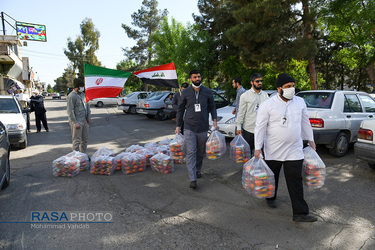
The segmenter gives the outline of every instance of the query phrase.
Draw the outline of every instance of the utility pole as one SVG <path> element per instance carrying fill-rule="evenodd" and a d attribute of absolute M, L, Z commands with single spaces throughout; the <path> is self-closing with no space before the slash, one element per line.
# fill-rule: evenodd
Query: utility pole
<path fill-rule="evenodd" d="M 5 36 L 6 35 L 5 26 L 4 12 L 1 12 L 2 25 L 3 29 L 3 35 Z"/>

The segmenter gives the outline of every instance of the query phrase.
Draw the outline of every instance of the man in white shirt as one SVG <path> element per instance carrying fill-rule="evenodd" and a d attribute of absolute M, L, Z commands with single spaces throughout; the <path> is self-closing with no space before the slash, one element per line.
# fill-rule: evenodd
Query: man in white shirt
<path fill-rule="evenodd" d="M 278 76 L 276 83 L 278 94 L 264 102 L 260 105 L 257 117 L 255 131 L 255 157 L 260 158 L 262 148 L 264 148 L 265 160 L 267 164 L 274 173 L 275 181 L 275 195 L 271 198 L 267 198 L 267 205 L 274 208 L 277 206 L 276 201 L 279 175 L 282 165 L 284 168 L 284 173 L 290 198 L 292 203 L 293 215 L 293 220 L 299 222 L 315 222 L 317 218 L 309 214 L 309 209 L 303 195 L 302 170 L 302 166 L 304 157 L 303 150 L 303 140 L 308 140 L 310 145 L 315 151 L 315 145 L 313 137 L 313 132 L 310 123 L 305 102 L 302 98 L 295 96 L 295 80 L 287 74 L 283 73 Z"/>
<path fill-rule="evenodd" d="M 257 114 L 260 104 L 269 98 L 268 94 L 262 91 L 262 86 L 263 82 L 262 77 L 259 73 L 255 73 L 250 76 L 252 88 L 248 90 L 240 96 L 239 107 L 236 122 L 236 133 L 237 135 L 241 134 L 250 146 L 250 150 L 254 150 L 254 135 L 255 123 Z"/>

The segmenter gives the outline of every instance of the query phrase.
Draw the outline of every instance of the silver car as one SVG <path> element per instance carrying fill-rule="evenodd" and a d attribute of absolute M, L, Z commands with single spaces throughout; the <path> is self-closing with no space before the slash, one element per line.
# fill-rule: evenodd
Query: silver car
<path fill-rule="evenodd" d="M 5 126 L 0 120 L 0 187 L 1 189 L 5 188 L 9 185 L 10 181 L 10 163 L 9 159 L 10 153 L 10 143 L 9 143 L 7 131 Z"/>
<path fill-rule="evenodd" d="M 159 92 L 155 92 L 157 93 L 155 95 L 151 95 L 147 98 L 138 100 L 136 109 L 137 113 L 146 115 L 149 118 L 156 118 L 159 120 L 164 120 L 168 118 L 168 117 L 164 112 L 165 106 L 165 102 L 168 101 L 170 96 L 173 96 L 173 93 L 168 91 L 163 91 Z"/>
<path fill-rule="evenodd" d="M 315 144 L 324 144 L 332 155 L 340 157 L 345 155 L 347 153 L 350 143 L 355 143 L 357 140 L 358 130 L 363 119 L 375 119 L 375 101 L 370 95 L 364 92 L 354 91 L 328 90 L 314 90 L 310 91 L 302 91 L 296 94 L 297 96 L 302 97 L 307 105 L 311 125 L 313 128 Z"/>
<path fill-rule="evenodd" d="M 125 113 L 135 114 L 137 113 L 136 109 L 137 101 L 140 99 L 144 99 L 148 97 L 151 93 L 152 92 L 147 92 L 141 91 L 143 92 L 133 92 L 128 94 L 124 97 L 119 98 L 117 105 L 118 105 L 118 109 L 123 111 Z"/>
<path fill-rule="evenodd" d="M 369 167 L 375 170 L 375 139 L 374 135 L 375 131 L 375 120 L 373 119 L 369 119 L 367 120 L 363 120 L 361 124 L 360 128 L 358 132 L 358 140 L 354 145 L 354 152 L 357 157 L 358 158 L 368 163 Z"/>

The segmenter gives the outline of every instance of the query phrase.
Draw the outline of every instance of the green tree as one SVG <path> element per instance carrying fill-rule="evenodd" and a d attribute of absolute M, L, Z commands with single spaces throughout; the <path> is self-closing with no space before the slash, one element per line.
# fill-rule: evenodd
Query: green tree
<path fill-rule="evenodd" d="M 323 1 L 325 4 L 323 11 L 322 20 L 329 35 L 329 40 L 346 45 L 341 47 L 334 55 L 334 58 L 342 63 L 346 66 L 352 69 L 365 69 L 371 84 L 375 88 L 375 4 L 373 0 L 353 0 L 349 1 L 345 0 L 331 0 L 329 1 Z"/>
<path fill-rule="evenodd" d="M 154 42 L 153 52 L 154 50 L 155 59 L 153 60 L 154 64 L 158 65 L 167 63 L 174 62 L 179 82 L 184 82 L 188 78 L 188 74 L 192 67 L 192 52 L 196 50 L 200 50 L 200 48 L 192 48 L 193 44 L 194 26 L 190 26 L 187 28 L 181 23 L 172 18 L 170 25 L 167 17 L 166 16 L 162 22 L 161 21 L 159 29 L 151 36 Z"/>
<path fill-rule="evenodd" d="M 227 30 L 226 35 L 233 43 L 241 49 L 241 58 L 248 67 L 258 67 L 262 64 L 267 63 L 272 63 L 280 70 L 285 70 L 288 61 L 294 59 L 300 61 L 306 59 L 309 63 L 310 82 L 313 89 L 317 89 L 317 74 L 315 68 L 315 56 L 317 52 L 316 42 L 314 37 L 316 18 L 316 12 L 314 7 L 315 1 L 299 0 L 289 0 L 281 1 L 277 0 L 259 1 L 253 0 L 249 1 L 237 0 L 233 0 L 232 16 L 237 20 L 237 24 Z M 301 4 L 301 8 L 296 4 Z"/>
<path fill-rule="evenodd" d="M 198 8 L 200 12 L 200 15 L 193 15 L 195 21 L 199 28 L 196 30 L 195 43 L 203 45 L 201 50 L 194 54 L 194 59 L 195 67 L 199 68 L 207 80 L 209 88 L 212 81 L 222 83 L 230 80 L 227 75 L 221 73 L 219 69 L 220 63 L 235 55 L 239 55 L 239 50 L 225 34 L 226 30 L 234 26 L 237 22 L 235 18 L 230 14 L 233 7 L 232 1 L 226 0 L 198 0 Z"/>
<path fill-rule="evenodd" d="M 52 93 L 53 91 L 51 84 L 48 84 L 47 87 L 47 91 L 48 93 Z"/>
<path fill-rule="evenodd" d="M 64 51 L 64 53 L 68 58 L 72 64 L 74 70 L 78 70 L 78 77 L 83 78 L 84 76 L 84 63 L 88 63 L 97 66 L 101 66 L 101 64 L 96 57 L 95 53 L 99 48 L 99 41 L 100 33 L 95 27 L 92 21 L 93 20 L 89 18 L 85 18 L 82 22 L 80 26 L 81 31 L 81 35 L 78 36 L 74 42 L 69 36 L 67 43 L 67 47 Z"/>
<path fill-rule="evenodd" d="M 59 92 L 63 91 L 66 92 L 68 87 L 73 87 L 73 79 L 74 79 L 76 74 L 75 73 L 73 65 L 69 65 L 64 71 L 63 75 L 54 80 L 55 81 L 55 85 L 53 88 L 55 92 Z"/>
<path fill-rule="evenodd" d="M 123 88 L 123 93 L 125 93 L 137 91 L 141 91 L 144 87 L 142 82 L 139 78 L 134 75 L 131 75 L 127 80 Z M 134 61 L 127 59 L 122 61 L 118 63 L 117 62 L 116 69 L 119 70 L 131 72 L 137 71 L 136 70 L 138 66 Z"/>
<path fill-rule="evenodd" d="M 152 50 L 153 44 L 152 35 L 157 29 L 160 23 L 164 17 L 168 15 L 168 11 L 165 9 L 162 11 L 157 9 L 158 3 L 156 0 L 143 0 L 141 8 L 138 12 L 134 12 L 131 16 L 133 20 L 132 25 L 140 29 L 134 29 L 126 24 L 122 24 L 122 27 L 125 31 L 128 37 L 137 41 L 137 44 L 131 48 L 123 48 L 125 55 L 129 60 L 134 60 L 139 66 L 138 70 L 146 66 L 150 66 L 153 56 Z"/>

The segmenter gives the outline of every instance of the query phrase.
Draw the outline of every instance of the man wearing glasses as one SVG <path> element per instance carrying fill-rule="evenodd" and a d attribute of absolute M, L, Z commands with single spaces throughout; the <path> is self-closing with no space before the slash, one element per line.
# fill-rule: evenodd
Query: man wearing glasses
<path fill-rule="evenodd" d="M 240 96 L 238 114 L 237 113 L 236 126 L 237 127 L 236 134 L 239 135 L 240 133 L 249 144 L 251 150 L 254 150 L 254 132 L 256 120 L 258 109 L 261 103 L 268 99 L 269 97 L 267 93 L 262 91 L 262 86 L 263 82 L 262 77 L 259 73 L 255 73 L 250 76 L 252 88 L 248 90 Z"/>

